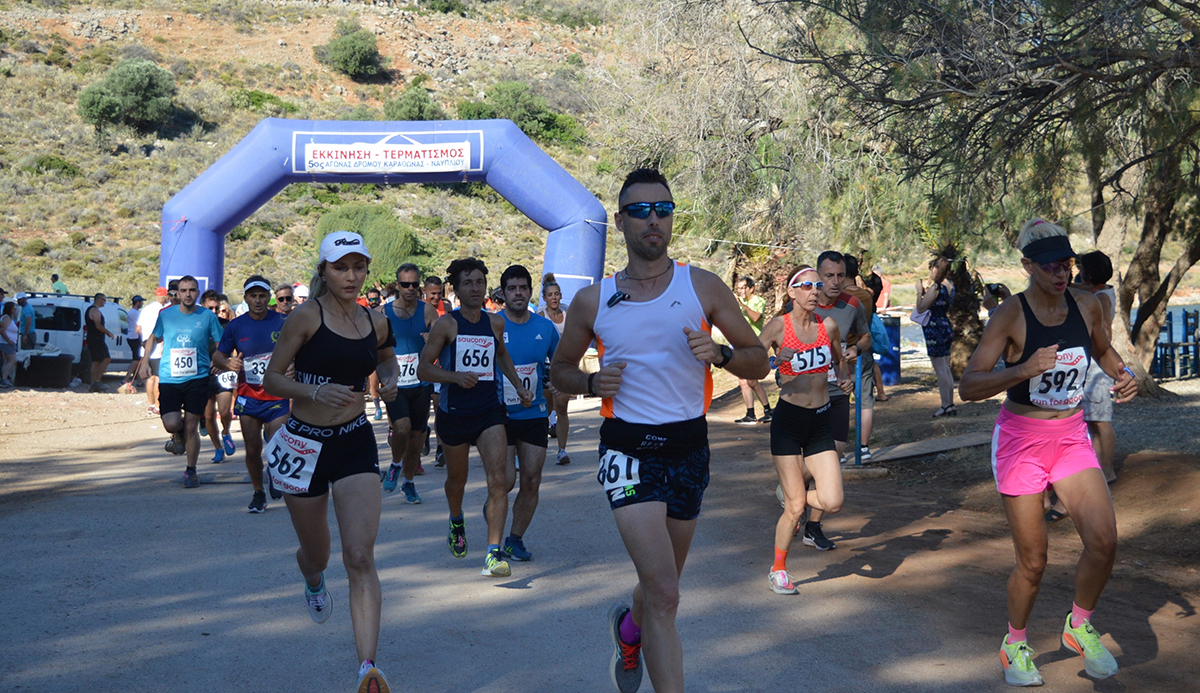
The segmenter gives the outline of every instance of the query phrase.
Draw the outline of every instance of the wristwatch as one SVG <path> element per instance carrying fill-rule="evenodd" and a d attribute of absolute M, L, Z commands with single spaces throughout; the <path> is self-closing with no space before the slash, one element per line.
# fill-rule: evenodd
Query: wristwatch
<path fill-rule="evenodd" d="M 724 368 L 729 362 L 732 359 L 734 351 L 728 344 L 720 345 L 721 362 L 714 362 L 713 365 L 718 368 Z"/>

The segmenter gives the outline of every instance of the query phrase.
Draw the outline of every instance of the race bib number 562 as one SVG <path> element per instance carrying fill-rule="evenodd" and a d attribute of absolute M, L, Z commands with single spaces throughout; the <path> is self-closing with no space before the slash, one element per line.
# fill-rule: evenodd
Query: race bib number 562
<path fill-rule="evenodd" d="M 296 494 L 308 492 L 313 473 L 321 452 L 322 443 L 296 434 L 283 427 L 272 438 L 263 452 L 273 484 L 285 493 Z"/>

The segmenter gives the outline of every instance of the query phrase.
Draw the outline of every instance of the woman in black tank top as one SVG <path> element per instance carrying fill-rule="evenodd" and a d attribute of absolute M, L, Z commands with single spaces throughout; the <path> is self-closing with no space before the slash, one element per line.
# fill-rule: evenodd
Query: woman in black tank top
<path fill-rule="evenodd" d="M 1062 643 L 1083 657 L 1085 670 L 1096 679 L 1114 675 L 1118 666 L 1090 623 L 1090 617 L 1109 578 L 1115 558 L 1116 540 L 1115 515 L 1104 477 L 1086 433 L 1080 405 L 1087 368 L 1101 368 L 1118 381 L 1114 390 L 1117 402 L 1126 402 L 1136 395 L 1137 381 L 1108 341 L 1098 301 L 1088 293 L 1067 288 L 1075 256 L 1064 229 L 1037 218 L 1025 224 L 1016 243 L 1023 253 L 1022 265 L 1030 277 L 1029 288 L 1000 305 L 993 314 L 960 382 L 960 396 L 967 401 L 979 401 L 1007 391 L 993 437 L 992 466 L 1014 540 L 1016 566 L 1008 582 L 1009 633 L 1002 642 L 1000 659 L 1007 682 L 1012 685 L 1040 685 L 1042 681 L 1024 633 L 1046 565 L 1046 537 L 1042 494 L 1051 483 L 1071 514 L 1084 546 L 1076 573 L 1074 603 L 1064 625 Z M 1007 368 L 992 370 L 1003 355 Z"/>
<path fill-rule="evenodd" d="M 344 563 L 350 584 L 350 611 L 360 668 L 360 682 L 383 677 L 375 667 L 381 609 L 381 590 L 374 560 L 374 546 L 380 519 L 381 504 L 378 454 L 372 429 L 365 416 L 364 383 L 372 372 L 378 373 L 381 397 L 389 402 L 396 397 L 398 372 L 389 321 L 382 314 L 362 308 L 356 301 L 367 275 L 371 257 L 360 235 L 341 231 L 327 235 L 320 245 L 320 258 L 310 300 L 291 311 L 274 350 L 263 383 L 269 394 L 292 399 L 292 416 L 266 447 L 265 455 L 273 482 L 287 493 L 285 499 L 300 545 L 295 557 L 305 580 L 304 591 L 311 618 L 320 623 L 328 620 L 333 604 L 322 575 L 330 557 L 330 532 L 327 517 L 329 487 L 333 489 Z M 295 379 L 284 375 L 294 363 Z"/>

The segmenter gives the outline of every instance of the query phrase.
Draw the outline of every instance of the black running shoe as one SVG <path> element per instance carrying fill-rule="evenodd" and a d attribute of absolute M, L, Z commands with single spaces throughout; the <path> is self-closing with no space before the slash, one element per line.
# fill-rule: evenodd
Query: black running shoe
<path fill-rule="evenodd" d="M 266 507 L 266 495 L 264 491 L 258 490 L 260 491 L 254 491 L 251 502 L 248 506 L 248 512 L 252 514 L 256 514 L 264 512 Z"/>
<path fill-rule="evenodd" d="M 771 409 L 767 409 L 762 417 L 758 418 L 758 423 L 763 424 L 767 424 L 771 423 L 773 416 L 773 412 Z"/>
<path fill-rule="evenodd" d="M 757 425 L 759 422 L 757 418 L 752 414 L 747 413 L 744 417 L 734 420 L 734 423 L 740 425 Z"/>
<path fill-rule="evenodd" d="M 815 548 L 820 551 L 827 551 L 835 548 L 835 544 L 824 536 L 820 522 L 808 522 L 805 526 L 804 535 L 802 540 L 804 545 Z"/>
<path fill-rule="evenodd" d="M 446 460 L 444 452 L 442 445 L 439 444 L 436 449 L 435 461 L 436 459 L 435 467 L 444 467 L 446 464 Z"/>

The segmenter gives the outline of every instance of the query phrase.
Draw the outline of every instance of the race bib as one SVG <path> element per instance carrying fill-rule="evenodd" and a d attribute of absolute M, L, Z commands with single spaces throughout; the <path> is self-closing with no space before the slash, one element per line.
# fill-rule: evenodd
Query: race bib
<path fill-rule="evenodd" d="M 629 486 L 636 486 L 640 483 L 639 470 L 640 462 L 637 458 L 631 457 L 615 450 L 608 450 L 600 459 L 597 479 L 607 492 L 616 489 L 622 489 Z"/>
<path fill-rule="evenodd" d="M 455 371 L 462 373 L 472 373 L 477 375 L 479 381 L 495 381 L 494 370 L 495 338 L 491 336 L 469 335 L 458 335 L 456 339 L 456 356 Z"/>
<path fill-rule="evenodd" d="M 243 370 L 245 374 L 245 379 L 248 384 L 261 386 L 264 380 L 265 374 L 269 365 L 271 353 L 264 354 L 243 359 Z"/>
<path fill-rule="evenodd" d="M 527 390 L 534 391 L 534 384 L 537 379 L 537 363 L 532 364 L 520 364 L 515 366 L 523 388 Z M 503 378 L 504 392 L 504 401 L 507 406 L 520 406 L 521 402 L 516 389 L 506 376 Z"/>
<path fill-rule="evenodd" d="M 171 348 L 169 353 L 170 359 L 170 374 L 172 378 L 184 378 L 196 376 L 198 372 L 197 351 L 195 348 Z"/>
<path fill-rule="evenodd" d="M 828 383 L 836 386 L 837 381 L 838 379 L 835 370 L 832 366 L 828 369 L 827 378 Z M 847 348 L 846 344 L 842 342 L 841 348 L 841 352 L 844 356 Z"/>
<path fill-rule="evenodd" d="M 802 373 L 819 369 L 823 367 L 831 366 L 832 360 L 831 350 L 829 345 L 820 345 L 822 346 L 797 352 L 793 356 L 790 362 L 790 367 L 794 373 Z"/>
<path fill-rule="evenodd" d="M 419 358 L 419 354 L 415 353 L 409 354 L 398 354 L 396 357 L 399 369 L 398 388 L 406 388 L 418 386 L 420 382 L 417 376 L 417 367 Z"/>
<path fill-rule="evenodd" d="M 1075 347 L 1058 352 L 1055 367 L 1029 380 L 1030 399 L 1033 404 L 1043 408 L 1055 410 L 1065 410 L 1078 406 L 1084 395 L 1084 388 L 1089 361 L 1083 347 Z"/>
<path fill-rule="evenodd" d="M 226 371 L 218 374 L 217 377 L 218 382 L 222 389 L 227 390 L 232 390 L 236 388 L 238 376 L 237 372 L 233 371 Z"/>
<path fill-rule="evenodd" d="M 298 435 L 288 430 L 286 426 L 279 429 L 267 445 L 263 455 L 268 465 L 268 472 L 275 487 L 290 495 L 308 492 L 314 470 L 320 454 L 322 443 Z"/>

